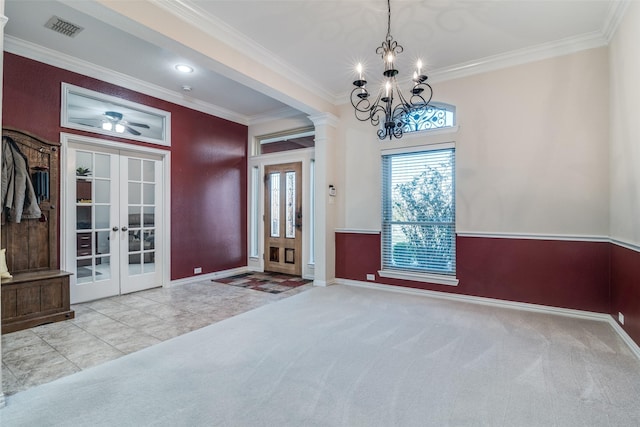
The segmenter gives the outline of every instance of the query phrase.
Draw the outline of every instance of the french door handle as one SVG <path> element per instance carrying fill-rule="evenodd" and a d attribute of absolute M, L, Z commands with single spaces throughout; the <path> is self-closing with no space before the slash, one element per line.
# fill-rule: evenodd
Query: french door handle
<path fill-rule="evenodd" d="M 112 229 L 112 231 L 116 232 L 120 229 L 116 226 L 114 226 Z"/>
<path fill-rule="evenodd" d="M 120 229 L 124 232 L 125 232 L 129 229 L 125 226 L 124 226 Z"/>

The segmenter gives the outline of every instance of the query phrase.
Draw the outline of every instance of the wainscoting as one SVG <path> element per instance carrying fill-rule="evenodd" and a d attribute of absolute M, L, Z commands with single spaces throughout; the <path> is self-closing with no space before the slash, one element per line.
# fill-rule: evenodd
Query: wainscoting
<path fill-rule="evenodd" d="M 367 282 L 367 274 L 375 274 L 374 283 L 482 297 L 533 304 L 610 314 L 617 320 L 619 311 L 624 314 L 625 323 L 622 327 L 636 343 L 640 342 L 640 252 L 606 240 L 557 239 L 549 238 L 462 236 L 456 237 L 458 286 L 449 286 L 379 277 L 377 273 L 381 268 L 380 233 L 365 231 L 336 232 L 336 278 Z"/>

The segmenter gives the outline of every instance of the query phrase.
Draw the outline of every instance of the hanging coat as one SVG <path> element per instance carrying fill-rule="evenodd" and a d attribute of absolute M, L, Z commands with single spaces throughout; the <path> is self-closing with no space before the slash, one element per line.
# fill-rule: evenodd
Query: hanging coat
<path fill-rule="evenodd" d="M 2 208 L 6 215 L 7 221 L 18 223 L 23 219 L 36 219 L 41 217 L 41 211 L 38 205 L 37 199 L 30 176 L 28 162 L 26 157 L 20 150 L 18 146 L 13 139 L 5 136 L 2 140 Z"/>

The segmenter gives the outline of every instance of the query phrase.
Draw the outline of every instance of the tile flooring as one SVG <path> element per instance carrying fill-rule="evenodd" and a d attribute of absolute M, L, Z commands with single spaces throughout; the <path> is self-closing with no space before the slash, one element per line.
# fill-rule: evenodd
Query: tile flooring
<path fill-rule="evenodd" d="M 2 386 L 6 396 L 105 362 L 258 307 L 302 292 L 312 287 L 312 283 L 278 294 L 274 294 L 207 281 L 166 288 L 160 288 L 74 305 L 75 319 L 40 326 L 25 330 L 2 335 Z"/>

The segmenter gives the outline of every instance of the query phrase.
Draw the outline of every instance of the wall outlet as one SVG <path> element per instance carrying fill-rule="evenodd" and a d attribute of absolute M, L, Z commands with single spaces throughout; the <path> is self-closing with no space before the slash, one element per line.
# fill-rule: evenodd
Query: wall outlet
<path fill-rule="evenodd" d="M 202 268 L 200 267 L 195 267 L 194 270 L 194 274 L 201 274 L 202 272 Z"/>
<path fill-rule="evenodd" d="M 375 281 L 375 274 L 367 274 L 366 277 L 368 281 Z"/>
<path fill-rule="evenodd" d="M 620 311 L 618 314 L 618 319 L 620 323 L 620 324 L 624 325 L 624 316 Z"/>

